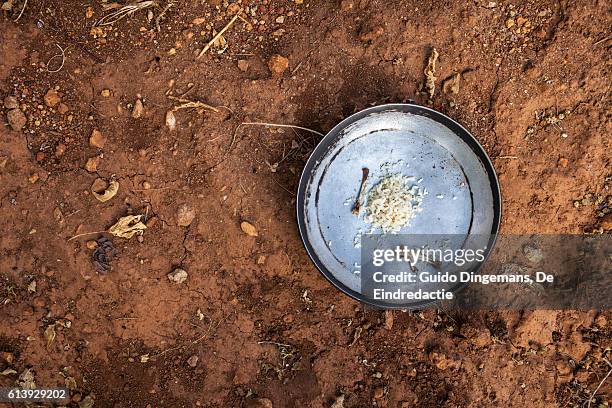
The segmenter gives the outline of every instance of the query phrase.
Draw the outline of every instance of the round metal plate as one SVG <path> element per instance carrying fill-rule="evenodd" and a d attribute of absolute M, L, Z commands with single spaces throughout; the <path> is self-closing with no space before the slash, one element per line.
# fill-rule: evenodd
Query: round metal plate
<path fill-rule="evenodd" d="M 501 208 L 499 185 L 491 162 L 480 144 L 466 129 L 445 115 L 428 108 L 411 104 L 389 104 L 363 110 L 342 121 L 327 134 L 315 149 L 306 164 L 299 183 L 297 202 L 297 216 L 300 233 L 309 255 L 322 274 L 343 292 L 360 301 L 376 306 L 391 306 L 375 302 L 360 294 L 359 264 L 362 256 L 359 246 L 360 233 L 381 233 L 350 212 L 360 187 L 363 167 L 369 168 L 368 189 L 376 184 L 384 175 L 398 173 L 414 178 L 416 184 L 428 191 L 422 203 L 423 211 L 417 214 L 409 226 L 402 228 L 400 234 L 454 234 L 467 237 L 478 234 L 495 237 L 499 227 Z"/>

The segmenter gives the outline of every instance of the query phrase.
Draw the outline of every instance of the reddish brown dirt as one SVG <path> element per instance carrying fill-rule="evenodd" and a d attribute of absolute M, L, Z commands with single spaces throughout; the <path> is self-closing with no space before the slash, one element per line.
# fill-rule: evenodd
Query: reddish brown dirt
<path fill-rule="evenodd" d="M 0 371 L 11 367 L 19 374 L 30 367 L 39 386 L 63 386 L 66 377 L 76 380 L 71 407 L 93 398 L 96 407 L 328 407 L 343 394 L 345 407 L 582 407 L 610 368 L 610 313 L 589 312 L 384 312 L 368 310 L 335 290 L 311 265 L 296 231 L 294 193 L 303 163 L 319 137 L 286 129 L 236 126 L 248 120 L 295 124 L 325 132 L 347 115 L 373 104 L 413 100 L 437 108 L 469 127 L 493 158 L 503 188 L 503 232 L 580 233 L 599 228 L 610 170 L 610 4 L 605 1 L 384 1 L 372 0 L 310 1 L 250 0 L 252 31 L 240 19 L 225 35 L 228 48 L 220 55 L 215 47 L 198 61 L 194 55 L 232 17 L 221 0 L 177 2 L 162 18 L 159 33 L 144 10 L 92 36 L 91 25 L 105 14 L 100 1 L 30 1 L 16 24 L 23 2 L 16 0 L 0 20 L 0 97 L 15 96 L 29 121 L 20 133 L 0 125 L 0 352 Z M 117 252 L 108 275 L 97 274 L 86 241 L 99 235 L 67 241 L 74 234 L 107 229 L 122 215 L 146 214 L 149 225 L 142 240 L 111 237 Z M 181 96 L 219 107 L 219 111 L 177 110 L 177 129 L 171 133 L 165 125 L 165 113 L 176 103 L 166 95 Z M 423 70 L 432 46 L 440 52 L 434 100 L 422 95 Z M 114 177 L 121 183 L 118 194 L 106 203 L 97 202 L 89 191 L 93 179 Z M 289 58 L 286 72 L 272 76 L 267 62 L 274 53 Z M 189 227 L 178 226 L 177 209 L 184 203 L 196 212 Z M 462 71 L 459 93 L 444 92 L 440 82 Z M 56 88 L 65 107 L 46 107 L 43 95 Z M 170 283 L 166 275 L 178 266 L 190 274 L 183 284 Z M 102 150 L 87 143 L 94 127 L 108 139 Z M 561 122 L 539 127 L 536 115 L 554 115 L 565 113 Z M 610 388 L 604 383 L 592 406 L 609 402 Z M 258 237 L 246 236 L 239 226 L 245 219 L 257 228 Z M 88 157 L 101 156 L 96 174 L 83 169 Z M 132 118 L 130 108 L 141 97 L 145 108 L 141 118 Z M 13 385 L 17 374 L 0 375 L 0 386 Z M 56 336 L 48 345 L 44 330 L 55 323 Z M 60 67 L 58 45 L 65 49 L 65 64 Z M 195 368 L 186 361 L 197 355 Z"/>

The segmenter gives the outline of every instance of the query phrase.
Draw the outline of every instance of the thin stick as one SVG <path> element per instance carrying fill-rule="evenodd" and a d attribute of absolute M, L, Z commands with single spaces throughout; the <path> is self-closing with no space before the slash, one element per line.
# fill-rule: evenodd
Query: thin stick
<path fill-rule="evenodd" d="M 199 101 L 193 101 L 188 99 L 177 97 L 172 96 L 168 96 L 169 99 L 175 100 L 182 103 L 182 104 L 173 108 L 173 112 L 180 109 L 193 108 L 202 108 L 211 110 L 215 112 L 220 112 L 217 108 Z"/>
<path fill-rule="evenodd" d="M 88 235 L 91 235 L 103 233 L 108 232 L 106 231 L 98 231 L 94 232 L 90 232 L 78 234 L 68 239 L 67 241 L 70 241 L 76 238 Z"/>
<path fill-rule="evenodd" d="M 240 124 L 240 126 L 245 125 L 252 125 L 269 126 L 274 127 L 293 128 L 302 130 L 310 132 L 319 136 L 324 137 L 325 135 L 318 131 L 303 127 L 294 125 L 289 125 L 272 123 L 258 122 L 244 122 Z"/>
<path fill-rule="evenodd" d="M 595 390 L 590 396 L 587 408 L 589 408 L 591 407 L 591 403 L 598 390 L 599 390 L 606 380 L 610 375 L 612 372 L 612 368 L 603 379 Z"/>
<path fill-rule="evenodd" d="M 24 12 L 27 5 L 28 0 L 25 0 L 24 3 L 24 4 L 19 14 L 15 20 L 13 21 L 16 22 L 21 18 L 21 17 Z"/>
<path fill-rule="evenodd" d="M 494 156 L 496 157 L 492 157 L 495 159 L 518 159 L 518 156 Z"/>
<path fill-rule="evenodd" d="M 243 10 L 241 8 L 236 15 L 231 19 L 229 23 L 218 32 L 201 51 L 196 58 L 196 59 L 200 59 L 210 48 L 223 34 L 226 31 L 232 26 L 239 17 L 239 13 Z"/>
<path fill-rule="evenodd" d="M 356 201 L 352 210 L 352 214 L 357 215 L 358 217 L 360 210 L 361 204 L 363 201 L 363 197 L 365 193 L 365 187 L 368 175 L 369 175 L 369 169 L 364 167 L 363 169 L 362 167 L 362 178 L 359 191 L 357 196 Z"/>

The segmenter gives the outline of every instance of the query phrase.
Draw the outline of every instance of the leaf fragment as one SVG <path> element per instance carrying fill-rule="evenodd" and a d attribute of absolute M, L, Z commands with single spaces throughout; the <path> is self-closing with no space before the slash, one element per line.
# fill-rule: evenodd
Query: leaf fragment
<path fill-rule="evenodd" d="M 44 332 L 45 339 L 47 340 L 47 348 L 51 345 L 54 340 L 56 336 L 55 328 L 55 324 L 48 325 Z"/>
<path fill-rule="evenodd" d="M 132 238 L 135 234 L 142 235 L 147 226 L 140 219 L 144 216 L 142 215 L 130 215 L 122 217 L 112 226 L 109 228 L 108 232 L 113 235 L 119 237 L 128 239 Z"/>
<path fill-rule="evenodd" d="M 115 180 L 111 180 L 107 187 L 101 193 L 98 187 L 101 183 L 97 180 L 102 180 L 97 178 L 92 185 L 91 190 L 92 194 L 98 201 L 103 202 L 109 201 L 111 199 L 117 194 L 119 187 L 119 183 Z"/>

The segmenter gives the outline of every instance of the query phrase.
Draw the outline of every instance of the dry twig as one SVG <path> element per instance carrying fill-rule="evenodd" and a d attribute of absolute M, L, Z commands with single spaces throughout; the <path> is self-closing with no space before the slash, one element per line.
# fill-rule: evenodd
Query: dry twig
<path fill-rule="evenodd" d="M 228 24 L 219 31 L 209 42 L 202 50 L 195 59 L 200 59 L 210 48 L 235 22 L 240 16 L 238 15 L 242 12 L 241 8 L 228 23 Z"/>
<path fill-rule="evenodd" d="M 16 22 L 20 19 L 24 12 L 28 2 L 28 0 L 25 0 L 24 3 L 24 4 L 19 14 L 15 20 L 13 21 Z"/>
<path fill-rule="evenodd" d="M 135 13 L 140 10 L 144 10 L 150 8 L 160 8 L 159 3 L 153 0 L 138 0 L 138 1 L 125 5 L 117 10 L 103 17 L 93 25 L 98 26 L 110 25 L 123 19 L 124 18 L 134 14 Z"/>

